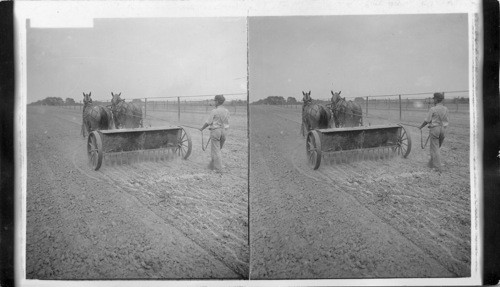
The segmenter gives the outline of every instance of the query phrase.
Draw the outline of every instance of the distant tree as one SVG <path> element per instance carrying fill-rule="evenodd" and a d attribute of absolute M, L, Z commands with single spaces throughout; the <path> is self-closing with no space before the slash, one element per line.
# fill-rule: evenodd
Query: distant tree
<path fill-rule="evenodd" d="M 469 98 L 460 97 L 459 99 L 459 103 L 469 103 Z"/>
<path fill-rule="evenodd" d="M 244 101 L 240 99 L 238 100 L 234 100 L 230 101 L 230 105 L 233 105 L 242 106 L 246 104 L 246 101 Z"/>
<path fill-rule="evenodd" d="M 287 103 L 290 104 L 297 104 L 297 102 L 296 98 L 292 97 L 288 97 L 287 99 Z"/>
<path fill-rule="evenodd" d="M 251 104 L 257 104 L 274 105 L 281 105 L 286 104 L 286 100 L 281 96 L 268 96 L 267 98 L 258 100 L 258 101 Z"/>
<path fill-rule="evenodd" d="M 281 96 L 272 96 L 268 97 L 268 103 L 272 105 L 281 105 L 286 103 L 285 99 Z"/>
<path fill-rule="evenodd" d="M 142 103 L 142 99 L 133 99 L 132 102 L 135 102 Z"/>
<path fill-rule="evenodd" d="M 75 100 L 72 98 L 66 98 L 65 103 L 67 105 L 73 105 L 75 104 Z"/>
<path fill-rule="evenodd" d="M 357 97 L 353 100 L 356 102 L 363 102 L 364 100 L 364 98 L 362 97 Z"/>
<path fill-rule="evenodd" d="M 59 106 L 64 105 L 64 102 L 62 98 L 58 97 L 47 97 L 44 101 L 45 104 L 48 105 L 55 106 Z"/>

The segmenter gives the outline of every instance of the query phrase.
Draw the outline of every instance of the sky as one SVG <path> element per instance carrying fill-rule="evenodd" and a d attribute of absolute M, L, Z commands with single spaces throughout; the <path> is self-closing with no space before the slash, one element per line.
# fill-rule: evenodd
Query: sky
<path fill-rule="evenodd" d="M 419 15 L 366 15 L 259 17 L 249 17 L 249 102 L 270 96 L 294 97 L 298 100 L 302 100 L 302 91 L 311 91 L 312 99 L 326 99 L 331 97 L 330 90 L 341 91 L 344 97 L 350 98 L 374 95 L 415 93 L 434 91 L 456 91 L 469 89 L 469 50 L 468 19 L 467 14 L 423 14 Z"/>
<path fill-rule="evenodd" d="M 246 17 L 208 17 L 206 18 L 129 18 L 95 19 L 93 28 L 27 28 L 27 104 L 49 97 L 72 98 L 78 102 L 82 100 L 84 93 L 92 92 L 93 100 L 111 100 L 111 92 L 121 92 L 124 99 L 155 97 L 206 95 L 243 93 L 243 96 L 234 96 L 226 99 L 246 99 L 247 83 L 247 38 Z"/>

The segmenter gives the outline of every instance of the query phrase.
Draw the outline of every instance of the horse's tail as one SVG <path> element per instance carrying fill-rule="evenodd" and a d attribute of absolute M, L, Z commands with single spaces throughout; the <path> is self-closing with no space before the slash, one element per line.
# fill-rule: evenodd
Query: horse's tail
<path fill-rule="evenodd" d="M 355 107 L 355 117 L 357 118 L 359 125 L 363 126 L 362 115 L 362 109 L 360 104 L 358 103 L 354 103 Z"/>
<path fill-rule="evenodd" d="M 348 104 L 348 109 L 347 109 L 349 114 L 348 117 L 350 118 L 353 125 L 356 126 L 362 125 L 362 109 L 360 104 L 355 102 L 349 101 Z"/>
<path fill-rule="evenodd" d="M 361 105 L 358 104 L 359 112 L 359 121 L 361 126 L 363 126 L 363 121 L 362 110 Z"/>
<path fill-rule="evenodd" d="M 113 114 L 111 110 L 107 108 L 105 108 L 106 114 L 107 114 L 108 122 L 108 129 L 113 129 L 115 128 L 115 124 Z"/>
<path fill-rule="evenodd" d="M 321 127 L 328 128 L 329 124 L 330 121 L 328 112 L 324 109 L 326 108 L 322 106 L 319 106 L 320 111 L 320 115 L 318 125 Z"/>
<path fill-rule="evenodd" d="M 100 109 L 99 115 L 100 113 L 99 122 L 99 128 L 102 129 L 108 129 L 109 125 L 108 113 L 107 112 L 105 108 L 101 106 L 99 106 L 99 111 Z"/>
<path fill-rule="evenodd" d="M 139 127 L 143 127 L 143 118 L 142 109 L 140 106 L 136 106 L 138 105 L 132 103 L 132 113 L 134 117 L 134 121 Z"/>

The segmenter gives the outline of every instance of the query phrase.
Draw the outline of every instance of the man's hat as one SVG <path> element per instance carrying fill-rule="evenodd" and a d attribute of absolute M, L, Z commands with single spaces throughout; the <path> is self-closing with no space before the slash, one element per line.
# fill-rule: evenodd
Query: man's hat
<path fill-rule="evenodd" d="M 443 100 L 444 98 L 444 93 L 442 93 L 436 92 L 438 93 L 434 93 L 433 98 L 440 100 Z"/>
<path fill-rule="evenodd" d="M 215 101 L 222 104 L 223 102 L 224 104 L 225 99 L 223 95 L 216 95 L 214 99 Z"/>

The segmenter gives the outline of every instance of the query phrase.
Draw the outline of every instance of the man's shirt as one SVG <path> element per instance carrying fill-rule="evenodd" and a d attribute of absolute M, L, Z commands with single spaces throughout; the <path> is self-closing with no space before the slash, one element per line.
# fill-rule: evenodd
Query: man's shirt
<path fill-rule="evenodd" d="M 425 120 L 425 121 L 429 123 L 429 128 L 440 126 L 447 127 L 448 125 L 448 109 L 440 103 L 438 103 L 438 104 L 430 109 Z"/>
<path fill-rule="evenodd" d="M 210 129 L 223 128 L 227 129 L 228 127 L 229 129 L 229 122 L 230 114 L 228 110 L 224 107 L 221 105 L 216 108 L 212 110 L 209 117 L 206 122 L 210 127 Z"/>

